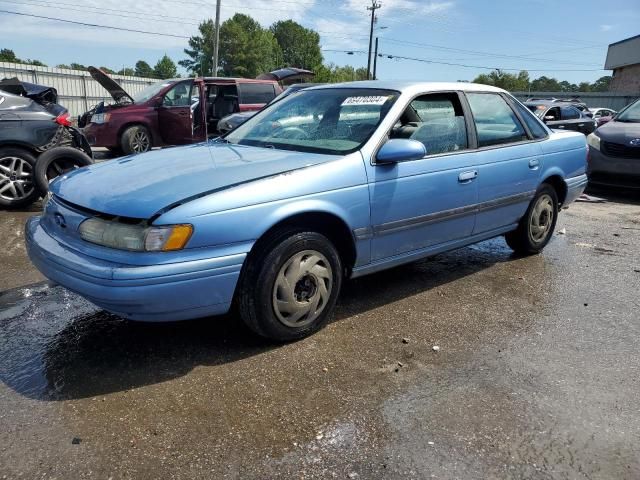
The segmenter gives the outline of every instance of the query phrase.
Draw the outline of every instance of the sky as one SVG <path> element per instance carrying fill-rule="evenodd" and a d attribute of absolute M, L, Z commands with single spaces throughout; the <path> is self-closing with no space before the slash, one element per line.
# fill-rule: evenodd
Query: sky
<path fill-rule="evenodd" d="M 544 75 L 571 82 L 592 81 L 611 72 L 603 70 L 608 44 L 640 34 L 640 0 L 379 0 L 375 35 L 379 37 L 380 52 L 386 56 L 378 59 L 378 78 L 386 80 L 453 81 L 472 79 L 495 68 L 529 71 L 532 79 Z M 196 34 L 198 22 L 215 16 L 215 0 L 0 0 L 0 48 L 11 48 L 19 58 L 38 59 L 50 66 L 73 62 L 119 69 L 133 66 L 139 58 L 153 65 L 165 52 L 175 61 L 185 58 L 183 51 L 190 35 Z M 237 12 L 251 15 L 265 27 L 279 20 L 292 19 L 319 32 L 325 61 L 341 65 L 366 66 L 371 0 L 222 0 L 222 22 Z M 88 27 L 45 19 L 14 15 L 7 11 L 161 33 L 165 36 Z M 420 61 L 389 57 L 409 57 Z"/>

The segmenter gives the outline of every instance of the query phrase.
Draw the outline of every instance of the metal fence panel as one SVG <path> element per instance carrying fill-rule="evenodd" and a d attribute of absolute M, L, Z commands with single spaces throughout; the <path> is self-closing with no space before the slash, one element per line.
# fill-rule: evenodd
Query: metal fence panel
<path fill-rule="evenodd" d="M 618 111 L 627 105 L 638 99 L 639 95 L 636 93 L 600 92 L 512 92 L 512 94 L 522 102 L 529 98 L 550 98 L 567 99 L 575 96 L 585 103 L 589 108 L 609 108 Z"/>
<path fill-rule="evenodd" d="M 0 62 L 0 79 L 16 77 L 22 81 L 40 84 L 56 88 L 59 98 L 59 103 L 68 109 L 72 116 L 79 115 L 101 101 L 113 102 L 113 100 L 106 90 L 97 82 L 93 79 L 87 71 L 35 66 L 20 64 Z M 157 79 L 116 75 L 109 75 L 115 80 L 131 95 L 135 95 L 149 85 L 158 81 Z"/>

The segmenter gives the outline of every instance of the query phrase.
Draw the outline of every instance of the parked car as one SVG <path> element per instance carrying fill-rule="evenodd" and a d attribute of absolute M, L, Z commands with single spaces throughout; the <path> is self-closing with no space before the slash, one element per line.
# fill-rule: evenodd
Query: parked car
<path fill-rule="evenodd" d="M 343 281 L 504 234 L 508 245 L 521 255 L 540 252 L 551 239 L 559 212 L 581 194 L 585 186 L 586 138 L 574 132 L 553 132 L 506 91 L 485 85 L 458 83 L 409 83 L 373 81 L 309 88 L 269 106 L 225 136 L 199 145 L 153 152 L 95 165 L 54 181 L 43 215 L 27 221 L 26 242 L 31 261 L 50 279 L 78 293 L 104 309 L 130 319 L 149 321 L 177 320 L 226 313 L 234 302 L 243 320 L 255 333 L 276 340 L 293 340 L 310 334 L 325 325 L 333 310 Z"/>
<path fill-rule="evenodd" d="M 217 129 L 219 133 L 223 134 L 232 130 L 256 114 L 258 111 L 246 111 L 242 112 L 234 113 L 223 118 L 218 122 Z M 322 85 L 317 83 L 297 83 L 290 86 L 265 106 L 269 105 L 303 89 L 315 86 Z"/>
<path fill-rule="evenodd" d="M 617 112 L 611 109 L 598 107 L 599 108 L 591 108 L 589 109 L 592 114 L 592 118 L 596 121 L 596 128 L 611 120 L 611 119 Z"/>
<path fill-rule="evenodd" d="M 589 183 L 594 185 L 617 186 L 636 189 L 640 189 L 640 99 L 634 103 L 626 107 L 614 116 L 612 120 L 598 128 L 597 130 L 587 137 L 590 152 L 588 166 Z"/>
<path fill-rule="evenodd" d="M 288 74 L 274 71 L 268 79 L 221 78 L 192 78 L 163 80 L 153 84 L 134 96 L 130 95 L 116 82 L 103 71 L 94 67 L 88 67 L 91 76 L 108 91 L 116 102 L 112 105 L 99 104 L 80 118 L 79 123 L 93 147 L 105 147 L 115 152 L 128 154 L 141 153 L 157 146 L 179 145 L 200 142 L 215 134 L 218 120 L 232 113 L 246 111 L 257 111 L 283 91 L 278 81 L 307 78 L 307 70 L 287 69 Z"/>
<path fill-rule="evenodd" d="M 594 120 L 579 110 L 574 103 L 562 103 L 554 101 L 535 101 L 533 102 L 526 102 L 525 105 L 543 121 L 548 126 L 553 129 L 564 129 L 577 131 L 587 135 L 594 131 L 596 127 Z"/>
<path fill-rule="evenodd" d="M 585 114 L 587 117 L 592 118 L 592 113 L 588 106 L 583 101 L 576 97 L 565 99 L 553 97 L 547 98 L 531 98 L 527 99 L 525 103 L 542 103 L 546 102 L 559 103 L 569 103 L 576 108 Z"/>
<path fill-rule="evenodd" d="M 33 203 L 45 193 L 51 179 L 74 168 L 92 163 L 90 147 L 81 132 L 71 126 L 68 112 L 58 104 L 47 102 L 43 106 L 30 98 L 7 93 L 0 84 L 0 208 L 19 208 Z"/>

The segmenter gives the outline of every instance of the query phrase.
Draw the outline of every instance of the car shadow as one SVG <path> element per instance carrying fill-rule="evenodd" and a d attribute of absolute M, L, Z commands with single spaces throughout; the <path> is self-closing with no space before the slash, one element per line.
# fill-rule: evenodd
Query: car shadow
<path fill-rule="evenodd" d="M 7 293 L 0 295 L 0 380 L 17 393 L 33 399 L 53 401 L 91 397 L 159 383 L 183 376 L 199 365 L 211 366 L 228 364 L 284 346 L 265 341 L 251 334 L 234 314 L 191 321 L 152 324 L 128 321 L 100 310 L 60 287 L 40 286 L 21 299 L 7 299 Z M 375 274 L 346 282 L 332 322 L 336 322 L 440 286 L 514 258 L 502 239 L 496 239 Z"/>
<path fill-rule="evenodd" d="M 631 189 L 625 188 L 598 186 L 589 185 L 585 193 L 590 196 L 601 198 L 607 201 L 635 205 L 640 205 L 640 190 L 636 189 Z"/>

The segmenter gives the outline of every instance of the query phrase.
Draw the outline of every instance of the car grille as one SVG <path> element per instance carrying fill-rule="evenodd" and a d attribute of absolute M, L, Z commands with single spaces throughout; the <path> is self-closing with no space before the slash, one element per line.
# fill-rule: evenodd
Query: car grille
<path fill-rule="evenodd" d="M 640 147 L 634 147 L 621 144 L 617 143 L 609 142 L 604 141 L 602 147 L 603 153 L 610 156 L 622 158 L 640 159 Z"/>

